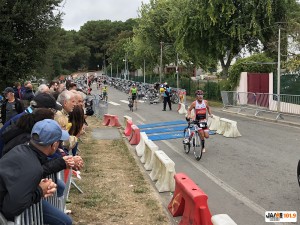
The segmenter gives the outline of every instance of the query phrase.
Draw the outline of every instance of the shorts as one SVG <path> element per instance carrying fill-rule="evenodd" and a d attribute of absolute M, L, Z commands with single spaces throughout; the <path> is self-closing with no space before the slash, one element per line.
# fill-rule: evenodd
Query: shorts
<path fill-rule="evenodd" d="M 137 97 L 136 94 L 132 94 L 132 100 L 133 102 L 136 98 Z"/>
<path fill-rule="evenodd" d="M 104 98 L 105 97 L 107 96 L 107 92 L 104 92 L 102 93 Z"/>

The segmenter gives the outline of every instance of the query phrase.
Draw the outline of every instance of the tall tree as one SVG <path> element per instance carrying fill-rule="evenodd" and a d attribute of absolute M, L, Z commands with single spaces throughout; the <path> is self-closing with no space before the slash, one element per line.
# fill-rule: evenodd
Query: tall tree
<path fill-rule="evenodd" d="M 223 69 L 223 75 L 228 76 L 228 69 L 232 61 L 241 51 L 244 48 L 254 51 L 258 50 L 259 43 L 263 44 L 265 50 L 269 49 L 269 43 L 274 43 L 272 37 L 276 37 L 276 33 L 278 29 L 276 22 L 288 22 L 289 11 L 294 10 L 288 6 L 293 5 L 298 5 L 295 0 L 237 0 L 233 1 L 229 0 L 175 0 L 173 5 L 177 8 L 169 22 L 169 27 L 174 34 L 178 37 L 178 42 L 191 54 L 197 54 L 201 56 L 206 56 L 210 58 L 214 58 L 220 61 Z"/>
<path fill-rule="evenodd" d="M 3 82 L 2 85 L 6 85 L 6 83 L 28 75 L 38 66 L 42 64 L 45 52 L 51 36 L 52 29 L 61 25 L 61 13 L 55 10 L 60 4 L 61 0 L 43 0 L 45 1 L 33 0 L 22 1 L 14 0 L 0 0 L 0 78 Z"/>

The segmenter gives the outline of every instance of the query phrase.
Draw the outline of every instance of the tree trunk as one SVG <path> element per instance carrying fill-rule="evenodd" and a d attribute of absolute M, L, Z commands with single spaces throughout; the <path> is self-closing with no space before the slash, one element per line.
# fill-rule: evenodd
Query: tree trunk
<path fill-rule="evenodd" d="M 229 73 L 229 68 L 231 64 L 232 58 L 233 58 L 231 52 L 232 51 L 227 51 L 226 57 L 227 58 L 226 64 L 224 59 L 225 57 L 223 56 L 221 56 L 219 60 L 220 60 L 221 65 L 222 69 L 221 76 L 223 79 L 228 77 L 229 76 L 228 71 Z"/>

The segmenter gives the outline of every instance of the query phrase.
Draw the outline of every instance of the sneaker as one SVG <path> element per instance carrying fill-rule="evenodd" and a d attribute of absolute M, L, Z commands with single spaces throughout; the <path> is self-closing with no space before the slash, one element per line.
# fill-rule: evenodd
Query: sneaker
<path fill-rule="evenodd" d="M 204 154 L 206 152 L 205 148 L 203 148 L 202 151 Z"/>
<path fill-rule="evenodd" d="M 164 108 L 162 111 L 166 111 Z"/>

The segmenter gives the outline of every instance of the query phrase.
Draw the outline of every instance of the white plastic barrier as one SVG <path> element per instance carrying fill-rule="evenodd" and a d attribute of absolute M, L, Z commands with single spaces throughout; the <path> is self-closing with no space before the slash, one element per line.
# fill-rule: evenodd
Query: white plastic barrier
<path fill-rule="evenodd" d="M 125 115 L 124 117 L 123 115 L 124 121 L 124 125 L 123 123 L 124 128 L 126 128 L 127 122 L 127 120 L 131 120 L 132 122 L 132 117 Z"/>
<path fill-rule="evenodd" d="M 238 225 L 228 216 L 230 215 L 224 214 L 217 214 L 219 215 L 215 215 L 211 217 L 211 221 L 213 224 L 214 225 Z"/>
<path fill-rule="evenodd" d="M 210 130 L 217 131 L 220 125 L 220 117 L 213 115 L 212 119 L 211 117 L 209 117 L 208 122 L 208 126 Z"/>
<path fill-rule="evenodd" d="M 145 141 L 145 150 L 144 154 L 145 158 L 145 163 L 144 168 L 147 170 L 152 170 L 153 166 L 153 161 L 154 153 L 159 149 L 158 147 L 152 140 L 148 139 L 146 140 Z"/>
<path fill-rule="evenodd" d="M 141 132 L 140 135 L 140 141 L 138 145 L 136 147 L 136 152 L 139 157 L 143 156 L 144 155 L 145 147 L 145 140 L 149 138 L 148 137 L 146 133 L 145 132 Z"/>
<path fill-rule="evenodd" d="M 235 121 L 223 118 L 221 118 L 220 121 L 220 123 L 222 127 L 222 132 L 223 136 L 228 137 L 237 137 L 241 136 L 241 135 L 237 128 L 237 122 Z"/>
<path fill-rule="evenodd" d="M 178 112 L 180 114 L 186 114 L 187 112 L 186 107 L 185 109 L 185 104 L 183 103 L 179 103 L 179 107 Z"/>
<path fill-rule="evenodd" d="M 226 126 L 226 122 L 223 120 L 222 119 L 224 118 L 220 118 L 220 123 L 218 129 L 216 131 L 217 134 L 219 134 L 223 135 L 225 131 Z"/>
<path fill-rule="evenodd" d="M 150 178 L 154 181 L 157 180 L 156 184 L 155 185 L 157 189 L 159 192 L 174 191 L 175 189 L 175 181 L 174 176 L 176 172 L 175 171 L 175 164 L 162 150 L 158 150 L 157 152 L 156 150 L 153 159 L 153 168 L 150 174 Z"/>

